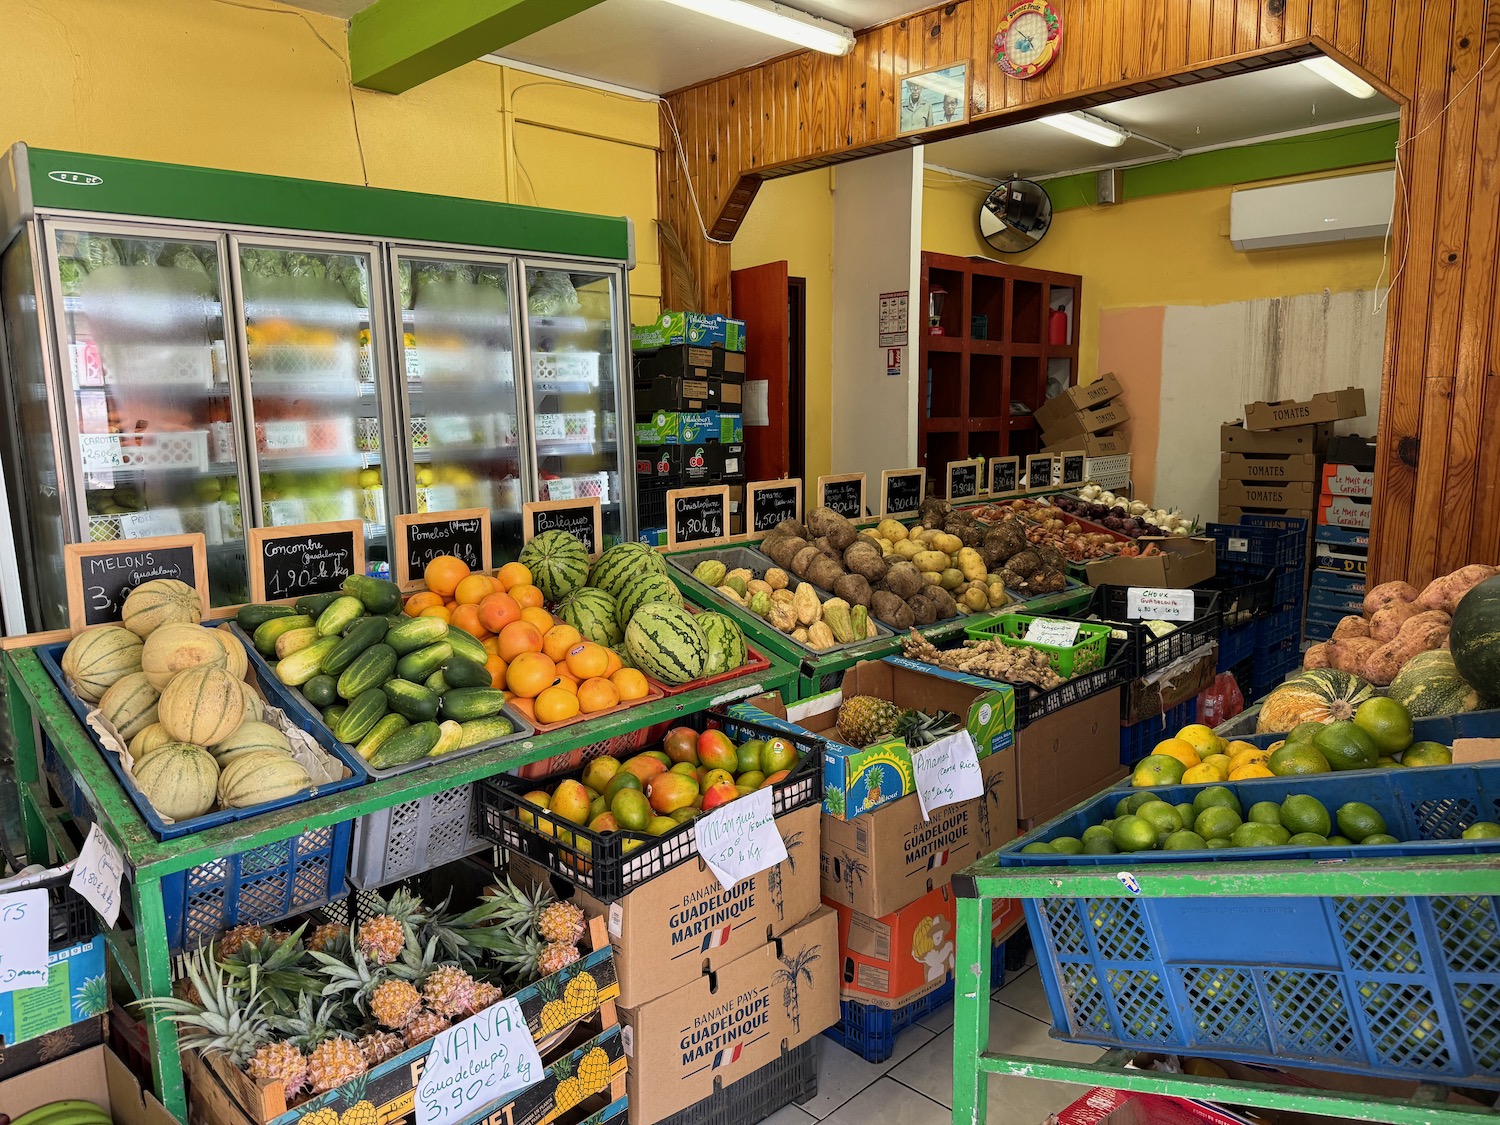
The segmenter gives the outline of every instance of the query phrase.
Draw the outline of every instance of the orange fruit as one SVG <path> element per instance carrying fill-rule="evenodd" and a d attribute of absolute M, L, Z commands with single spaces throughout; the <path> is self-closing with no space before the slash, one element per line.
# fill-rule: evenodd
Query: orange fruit
<path fill-rule="evenodd" d="M 608 651 L 605 647 L 593 642 L 585 641 L 569 649 L 566 653 L 565 658 L 568 669 L 581 679 L 603 677 L 608 674 Z"/>
<path fill-rule="evenodd" d="M 455 590 L 455 598 L 461 604 L 478 604 L 483 598 L 497 590 L 495 580 L 488 576 L 480 574 L 470 574 L 459 582 Z"/>
<path fill-rule="evenodd" d="M 536 721 L 533 699 L 512 695 L 507 701 L 507 704 L 532 722 Z"/>
<path fill-rule="evenodd" d="M 559 665 L 557 669 L 557 676 L 552 685 L 576 696 L 581 682 L 576 678 L 568 674 L 563 666 Z"/>
<path fill-rule="evenodd" d="M 621 701 L 632 701 L 641 699 L 649 694 L 650 688 L 644 675 L 637 669 L 622 667 L 610 676 L 610 682 L 616 687 Z"/>
<path fill-rule="evenodd" d="M 475 637 L 486 631 L 480 621 L 478 607 L 471 603 L 460 603 L 451 613 L 449 619 L 450 624 L 462 629 Z"/>
<path fill-rule="evenodd" d="M 579 701 L 577 697 L 561 688 L 549 687 L 535 699 L 535 712 L 537 721 L 545 724 L 561 722 L 575 717 L 580 711 Z"/>
<path fill-rule="evenodd" d="M 444 606 L 451 611 L 456 608 L 458 604 L 456 599 L 450 597 L 443 602 Z"/>
<path fill-rule="evenodd" d="M 406 601 L 403 608 L 406 615 L 414 617 L 419 615 L 425 609 L 443 604 L 443 599 L 439 594 L 429 591 L 421 591 L 411 595 Z"/>
<path fill-rule="evenodd" d="M 543 649 L 554 661 L 562 662 L 569 651 L 579 644 L 583 638 L 577 629 L 568 624 L 559 624 L 549 627 L 543 634 Z"/>
<path fill-rule="evenodd" d="M 441 605 L 435 605 L 422 610 L 418 615 L 422 617 L 437 617 L 445 622 L 449 621 L 451 612 L 448 607 Z"/>
<path fill-rule="evenodd" d="M 602 674 L 606 678 L 610 678 L 623 667 L 623 662 L 617 653 L 612 649 L 606 647 L 606 666 Z"/>
<path fill-rule="evenodd" d="M 504 627 L 498 635 L 498 655 L 509 663 L 524 653 L 542 653 L 542 635 L 530 622 L 516 621 Z"/>
<path fill-rule="evenodd" d="M 531 623 L 543 635 L 557 623 L 550 614 L 543 608 L 529 606 L 521 610 L 521 620 Z"/>
<path fill-rule="evenodd" d="M 451 597 L 462 580 L 470 574 L 470 568 L 458 558 L 448 555 L 441 555 L 429 562 L 424 569 L 424 579 L 429 590 L 437 593 L 445 598 Z"/>
<path fill-rule="evenodd" d="M 501 592 L 492 592 L 480 601 L 478 607 L 480 622 L 490 631 L 498 634 L 504 627 L 514 621 L 520 620 L 520 606 L 508 594 Z"/>
<path fill-rule="evenodd" d="M 544 605 L 545 598 L 539 588 L 529 583 L 520 583 L 505 591 L 522 607 L 540 607 Z"/>
<path fill-rule="evenodd" d="M 491 673 L 491 687 L 498 689 L 504 688 L 506 683 L 506 676 L 508 667 L 507 662 L 497 655 L 492 655 L 487 659 L 485 667 Z"/>
<path fill-rule="evenodd" d="M 585 680 L 579 687 L 578 694 L 580 710 L 585 713 L 603 711 L 618 705 L 620 701 L 619 691 L 608 679 L 594 677 Z"/>
<path fill-rule="evenodd" d="M 1189 742 L 1174 737 L 1166 739 L 1158 743 L 1152 750 L 1153 754 L 1171 757 L 1182 763 L 1184 767 L 1189 768 L 1199 765 L 1201 760 L 1196 748 Z"/>
<path fill-rule="evenodd" d="M 539 652 L 522 652 L 508 663 L 506 674 L 506 687 L 519 696 L 534 698 L 551 685 L 556 678 L 556 666 L 550 658 Z"/>
<path fill-rule="evenodd" d="M 518 585 L 531 585 L 534 579 L 528 567 L 518 562 L 509 562 L 500 567 L 495 574 L 500 589 L 507 591 Z"/>
<path fill-rule="evenodd" d="M 498 645 L 498 635 L 487 632 L 480 638 L 482 647 L 491 655 L 497 656 L 499 652 Z"/>

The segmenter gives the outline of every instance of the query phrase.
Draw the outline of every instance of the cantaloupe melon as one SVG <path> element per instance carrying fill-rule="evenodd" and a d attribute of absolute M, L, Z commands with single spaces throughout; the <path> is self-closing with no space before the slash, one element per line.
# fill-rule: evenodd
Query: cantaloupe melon
<path fill-rule="evenodd" d="M 266 723 L 258 721 L 243 722 L 236 731 L 213 747 L 211 752 L 223 769 L 232 761 L 248 754 L 265 750 L 272 750 L 289 755 L 291 751 L 290 743 L 283 733 Z"/>
<path fill-rule="evenodd" d="M 248 674 L 249 664 L 248 656 L 244 645 L 232 629 L 228 622 L 217 627 L 215 634 L 225 648 L 227 659 L 226 667 L 237 678 L 244 680 Z"/>
<path fill-rule="evenodd" d="M 133 775 L 136 784 L 157 812 L 177 822 L 201 815 L 213 807 L 220 768 L 210 754 L 199 746 L 175 742 L 157 749 L 136 765 Z"/>
<path fill-rule="evenodd" d="M 218 801 L 224 808 L 241 808 L 286 797 L 309 788 L 312 783 L 308 772 L 289 756 L 274 750 L 265 750 L 239 757 L 222 770 L 218 780 Z"/>
<path fill-rule="evenodd" d="M 163 690 L 158 707 L 159 719 L 175 740 L 205 747 L 212 747 L 235 732 L 242 723 L 244 715 L 244 696 L 240 682 L 221 666 L 201 665 L 178 673 Z"/>
<path fill-rule="evenodd" d="M 151 724 L 140 731 L 129 740 L 128 748 L 131 758 L 138 760 L 155 749 L 174 741 L 163 725 L 159 721 Z"/>
<path fill-rule="evenodd" d="M 61 667 L 79 698 L 91 703 L 97 703 L 107 689 L 125 675 L 141 670 L 142 640 L 128 629 L 114 625 L 102 625 L 86 629 L 73 638 L 65 649 L 60 662 Z"/>
<path fill-rule="evenodd" d="M 227 667 L 229 658 L 225 647 L 216 630 L 210 630 L 194 624 L 170 623 L 157 628 L 146 640 L 142 650 L 141 668 L 157 691 L 162 691 L 178 672 L 201 665 L 212 665 Z"/>
<path fill-rule="evenodd" d="M 244 701 L 244 721 L 263 721 L 265 717 L 265 706 L 258 692 L 248 683 L 242 681 L 240 685 Z"/>
<path fill-rule="evenodd" d="M 99 702 L 99 711 L 111 724 L 126 743 L 158 719 L 158 693 L 143 672 L 127 674 L 109 688 Z"/>
<path fill-rule="evenodd" d="M 128 595 L 122 607 L 122 625 L 143 638 L 149 637 L 160 626 L 171 623 L 195 624 L 202 619 L 202 602 L 197 592 L 190 585 L 175 579 L 156 579 L 140 585 Z"/>

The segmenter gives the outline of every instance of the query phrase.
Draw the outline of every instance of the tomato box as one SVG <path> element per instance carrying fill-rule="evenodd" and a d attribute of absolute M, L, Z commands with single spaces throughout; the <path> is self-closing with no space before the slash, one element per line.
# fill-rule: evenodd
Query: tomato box
<path fill-rule="evenodd" d="M 1364 416 L 1367 410 L 1363 388 L 1349 387 L 1340 390 L 1315 394 L 1308 400 L 1281 400 L 1270 402 L 1264 401 L 1247 404 L 1244 409 L 1246 429 L 1253 431 L 1274 430 L 1336 421 Z"/>

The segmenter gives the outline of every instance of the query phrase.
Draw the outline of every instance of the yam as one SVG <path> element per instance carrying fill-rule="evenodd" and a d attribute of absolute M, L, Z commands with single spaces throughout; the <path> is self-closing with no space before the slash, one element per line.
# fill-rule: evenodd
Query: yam
<path fill-rule="evenodd" d="M 875 618 L 898 632 L 903 632 L 911 627 L 915 622 L 913 611 L 905 599 L 887 590 L 873 592 L 871 604 L 871 612 Z"/>
<path fill-rule="evenodd" d="M 1327 668 L 1331 666 L 1330 643 L 1325 642 L 1311 646 L 1304 655 L 1303 666 L 1304 670 Z"/>
<path fill-rule="evenodd" d="M 914 565 L 906 561 L 892 563 L 888 569 L 883 584 L 886 590 L 902 600 L 912 597 L 922 589 L 923 581 L 920 573 Z"/>
<path fill-rule="evenodd" d="M 1394 603 L 1411 602 L 1417 599 L 1419 592 L 1411 585 L 1403 581 L 1395 581 L 1380 584 L 1367 592 L 1363 601 L 1364 613 L 1366 617 L 1373 617 L 1374 613 Z"/>
<path fill-rule="evenodd" d="M 790 569 L 792 573 L 801 578 L 805 578 L 812 563 L 815 559 L 823 557 L 817 547 L 811 544 L 807 544 L 799 550 L 795 556 L 790 560 Z"/>
<path fill-rule="evenodd" d="M 934 604 L 936 611 L 936 620 L 942 620 L 956 616 L 958 612 L 955 600 L 948 591 L 940 587 L 927 587 L 921 594 Z"/>
<path fill-rule="evenodd" d="M 1438 610 L 1451 615 L 1456 609 L 1459 602 L 1472 588 L 1500 572 L 1500 568 L 1483 564 L 1470 564 L 1448 575 L 1435 579 L 1427 585 L 1416 599 L 1416 603 L 1422 610 Z"/>
<path fill-rule="evenodd" d="M 1419 653 L 1441 647 L 1448 637 L 1449 627 L 1447 614 L 1437 611 L 1425 611 L 1407 619 L 1394 639 L 1378 646 L 1367 655 L 1357 673 L 1376 686 L 1388 686 L 1406 662 Z"/>
<path fill-rule="evenodd" d="M 936 588 L 928 587 L 907 603 L 911 611 L 916 625 L 930 625 L 938 619 L 938 607 L 930 598 L 928 592 Z"/>
<path fill-rule="evenodd" d="M 810 545 L 805 539 L 800 537 L 783 537 L 766 547 L 765 551 L 781 568 L 790 569 L 793 561 L 799 552 Z"/>
<path fill-rule="evenodd" d="M 776 534 L 799 538 L 807 538 L 807 529 L 803 524 L 793 519 L 784 519 L 778 523 L 772 533 Z"/>
<path fill-rule="evenodd" d="M 835 582 L 832 592 L 852 605 L 869 606 L 872 593 L 870 582 L 860 573 L 850 573 L 844 575 Z"/>
<path fill-rule="evenodd" d="M 1018 553 L 1009 560 L 1007 565 L 1009 570 L 1023 578 L 1027 578 L 1040 570 L 1042 566 L 1040 558 L 1034 550 L 1026 550 Z M 1007 581 L 1007 586 L 1012 585 Z"/>
<path fill-rule="evenodd" d="M 884 557 L 879 549 L 873 543 L 862 539 L 852 544 L 843 552 L 843 566 L 851 573 L 863 576 L 869 583 L 877 583 L 885 577 L 888 568 Z"/>
<path fill-rule="evenodd" d="M 1371 635 L 1371 624 L 1362 617 L 1357 615 L 1348 615 L 1341 619 L 1335 628 L 1331 640 L 1336 641 L 1361 637 L 1367 637 Z"/>
<path fill-rule="evenodd" d="M 1372 653 L 1380 649 L 1380 644 L 1368 637 L 1356 637 L 1329 643 L 1329 666 L 1336 670 L 1358 675 L 1361 668 Z"/>
<path fill-rule="evenodd" d="M 1366 635 L 1383 644 L 1395 639 L 1406 621 L 1422 612 L 1416 602 L 1397 602 L 1377 611 L 1370 618 Z"/>
<path fill-rule="evenodd" d="M 809 512 L 806 521 L 808 530 L 815 536 L 826 537 L 836 533 L 841 537 L 847 535 L 840 548 L 849 544 L 857 533 L 850 522 L 844 517 L 825 506 L 820 506 Z"/>

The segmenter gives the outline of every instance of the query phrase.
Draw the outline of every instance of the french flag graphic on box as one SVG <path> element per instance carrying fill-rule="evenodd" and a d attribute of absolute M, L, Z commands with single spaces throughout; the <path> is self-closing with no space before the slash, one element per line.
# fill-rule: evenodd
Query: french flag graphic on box
<path fill-rule="evenodd" d="M 933 853 L 927 860 L 927 870 L 933 870 L 942 866 L 948 862 L 950 854 L 950 849 L 943 849 Z"/>
<path fill-rule="evenodd" d="M 744 1043 L 737 1043 L 732 1046 L 721 1050 L 715 1054 L 712 1069 L 716 1070 L 735 1063 L 739 1061 L 744 1047 Z"/>
<path fill-rule="evenodd" d="M 719 948 L 727 944 L 732 934 L 732 925 L 726 925 L 721 928 L 711 931 L 704 936 L 701 947 L 700 952 L 705 952 L 709 950 Z"/>

